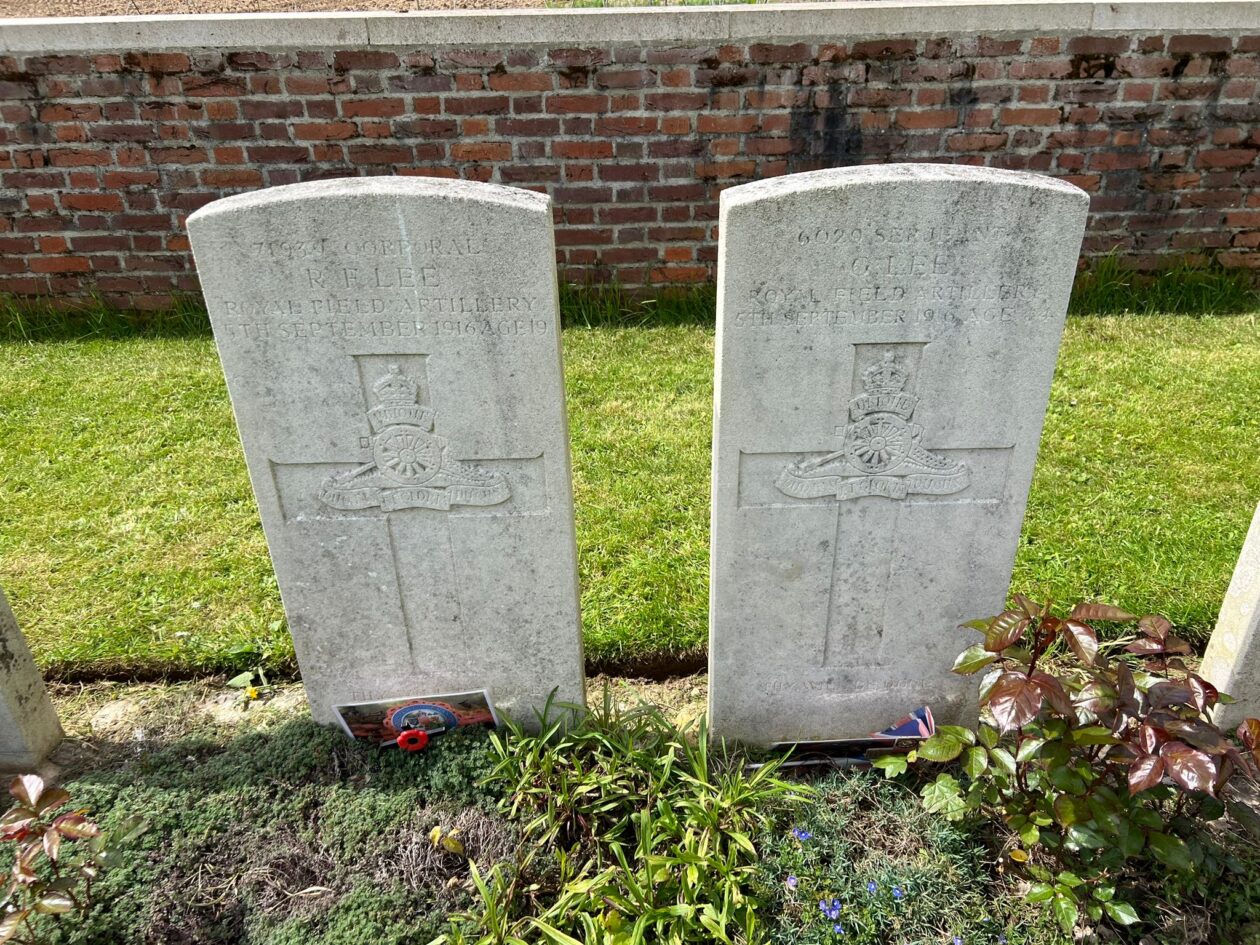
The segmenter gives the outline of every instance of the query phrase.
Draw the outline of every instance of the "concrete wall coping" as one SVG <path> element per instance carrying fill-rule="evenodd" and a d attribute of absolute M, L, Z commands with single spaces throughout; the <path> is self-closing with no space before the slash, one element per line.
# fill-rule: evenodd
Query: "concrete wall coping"
<path fill-rule="evenodd" d="M 690 45 L 803 39 L 843 41 L 846 37 L 905 37 L 922 35 L 1097 33 L 1136 31 L 1195 33 L 1260 31 L 1260 3 L 1255 0 L 1111 0 L 1104 2 L 1037 0 L 842 0 L 838 2 L 777 3 L 720 6 L 442 11 L 409 13 L 204 14 L 66 18 L 0 19 L 0 52 L 28 54 L 128 50 L 157 51 L 207 47 L 249 49 L 467 46 L 576 46 L 641 43 Z"/>

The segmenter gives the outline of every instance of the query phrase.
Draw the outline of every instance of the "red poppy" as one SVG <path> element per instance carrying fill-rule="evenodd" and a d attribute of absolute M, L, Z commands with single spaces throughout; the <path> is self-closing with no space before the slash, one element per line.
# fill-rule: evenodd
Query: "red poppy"
<path fill-rule="evenodd" d="M 401 733 L 397 739 L 397 744 L 399 748 L 405 751 L 414 752 L 423 750 L 429 744 L 429 737 L 426 732 L 419 730 L 408 730 Z"/>

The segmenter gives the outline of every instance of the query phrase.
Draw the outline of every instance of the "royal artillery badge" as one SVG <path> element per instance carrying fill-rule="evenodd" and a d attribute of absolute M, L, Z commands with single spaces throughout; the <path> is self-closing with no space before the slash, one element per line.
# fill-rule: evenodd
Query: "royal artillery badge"
<path fill-rule="evenodd" d="M 396 365 L 390 365 L 389 372 L 372 387 L 378 404 L 368 411 L 373 461 L 346 473 L 329 477 L 321 486 L 319 497 L 324 504 L 340 510 L 357 510 L 378 507 L 385 511 L 415 508 L 446 510 L 454 506 L 492 506 L 506 501 L 512 492 L 504 474 L 448 458 L 446 438 L 433 433 L 435 409 L 418 403 L 419 386 Z"/>
<path fill-rule="evenodd" d="M 892 352 L 887 351 L 880 362 L 863 371 L 863 392 L 850 400 L 843 444 L 839 450 L 816 459 L 802 459 L 784 469 L 775 486 L 786 495 L 798 498 L 836 497 L 841 500 L 873 495 L 900 500 L 911 494 L 953 494 L 970 485 L 970 472 L 964 464 L 954 463 L 922 447 L 922 427 L 910 422 L 919 398 L 904 391 L 909 375 Z"/>

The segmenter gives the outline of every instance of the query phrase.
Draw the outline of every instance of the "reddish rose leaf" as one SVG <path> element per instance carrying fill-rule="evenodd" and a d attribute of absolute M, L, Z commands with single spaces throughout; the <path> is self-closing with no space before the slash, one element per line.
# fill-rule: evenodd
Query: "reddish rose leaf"
<path fill-rule="evenodd" d="M 1094 630 L 1086 624 L 1076 620 L 1069 620 L 1063 623 L 1062 629 L 1063 635 L 1069 646 L 1081 661 L 1088 665 L 1093 665 L 1099 648 L 1097 636 Z"/>
<path fill-rule="evenodd" d="M 1115 689 L 1105 683 L 1096 680 L 1088 683 L 1080 689 L 1076 699 L 1077 705 L 1095 716 L 1100 716 L 1104 713 L 1110 711 L 1115 705 L 1118 695 Z"/>
<path fill-rule="evenodd" d="M 1022 672 L 1009 671 L 1002 674 L 988 693 L 988 705 L 1000 730 L 1006 732 L 1025 725 L 1036 717 L 1042 705 L 1042 694 L 1038 685 Z"/>
<path fill-rule="evenodd" d="M 1224 755 L 1230 750 L 1230 744 L 1219 730 L 1202 720 L 1186 720 L 1176 719 L 1166 723 L 1165 727 L 1169 734 L 1192 746 L 1212 754 Z"/>
<path fill-rule="evenodd" d="M 1164 642 L 1148 638 L 1136 640 L 1125 647 L 1125 651 L 1138 655 L 1149 655 L 1164 653 Z"/>
<path fill-rule="evenodd" d="M 1161 640 L 1165 639 L 1172 629 L 1172 623 L 1166 618 L 1160 615 L 1147 615 L 1140 618 L 1138 625 L 1139 629 L 1150 638 Z"/>
<path fill-rule="evenodd" d="M 55 863 L 59 855 L 62 839 L 62 835 L 54 830 L 46 830 L 43 835 L 43 846 L 45 854 L 49 859 Z"/>
<path fill-rule="evenodd" d="M 1128 781 L 1131 796 L 1155 786 L 1162 780 L 1165 768 L 1163 760 L 1157 755 L 1148 754 L 1139 757 L 1134 761 L 1129 770 Z"/>
<path fill-rule="evenodd" d="M 1135 616 L 1115 606 L 1099 603 L 1082 602 L 1076 605 L 1069 616 L 1069 620 L 1120 622 L 1134 620 Z"/>
<path fill-rule="evenodd" d="M 1149 724 L 1144 724 L 1139 727 L 1137 740 L 1138 744 L 1146 753 L 1151 754 L 1156 753 L 1161 742 L 1167 738 L 1153 726 Z"/>
<path fill-rule="evenodd" d="M 1260 719 L 1252 718 L 1247 718 L 1237 727 L 1237 735 L 1239 739 L 1248 749 L 1253 750 L 1260 748 Z"/>
<path fill-rule="evenodd" d="M 1167 680 L 1164 680 L 1148 688 L 1147 695 L 1152 709 L 1193 705 L 1193 697 L 1189 686 Z"/>
<path fill-rule="evenodd" d="M 1164 762 L 1168 774 L 1181 786 L 1186 790 L 1213 794 L 1217 773 L 1216 766 L 1209 755 L 1179 741 L 1171 741 L 1160 747 L 1160 756 Z"/>
<path fill-rule="evenodd" d="M 53 828 L 64 836 L 76 839 L 91 838 L 99 835 L 101 831 L 97 825 L 89 821 L 82 814 L 67 814 L 56 819 L 53 823 Z"/>
<path fill-rule="evenodd" d="M 35 774 L 16 776 L 10 784 L 9 793 L 25 806 L 34 808 L 44 790 L 44 780 Z"/>
<path fill-rule="evenodd" d="M 1046 702 L 1061 716 L 1071 719 L 1075 719 L 1075 711 L 1071 700 L 1058 679 L 1046 673 L 1038 671 L 1032 676 Z"/>
<path fill-rule="evenodd" d="M 1036 603 L 1029 598 L 1022 594 L 1014 594 L 1014 600 L 1019 607 L 1028 617 L 1037 617 L 1045 614 L 1048 609 L 1048 605 Z"/>
<path fill-rule="evenodd" d="M 984 647 L 990 652 L 998 653 L 1011 646 L 1021 638 L 1029 623 L 1029 618 L 1016 611 L 1006 611 L 995 618 L 991 623 L 987 632 Z"/>
<path fill-rule="evenodd" d="M 1165 651 L 1171 654 L 1191 655 L 1192 651 L 1191 645 L 1183 639 L 1175 635 L 1170 635 L 1166 638 L 1165 645 Z"/>
<path fill-rule="evenodd" d="M 1192 694 L 1194 705 L 1201 713 L 1205 713 L 1216 706 L 1219 701 L 1219 689 L 1196 674 L 1189 674 L 1187 682 Z"/>

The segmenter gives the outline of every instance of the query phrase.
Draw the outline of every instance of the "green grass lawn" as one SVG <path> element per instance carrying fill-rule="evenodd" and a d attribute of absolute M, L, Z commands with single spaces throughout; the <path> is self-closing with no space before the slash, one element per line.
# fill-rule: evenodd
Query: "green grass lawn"
<path fill-rule="evenodd" d="M 187 332 L 0 344 L 0 509 L 0 579 L 43 667 L 60 678 L 115 672 L 143 674 L 292 666 L 292 652 L 213 343 L 206 334 Z M 1093 597 L 1168 614 L 1201 641 L 1211 628 L 1260 489 L 1260 326 L 1256 316 L 1073 317 L 1065 336 L 1014 579 L 1015 589 L 1062 600 Z M 564 343 L 575 471 L 584 635 L 592 664 L 658 670 L 699 663 L 707 633 L 708 496 L 713 334 L 700 318 L 677 322 L 567 328 Z"/>

